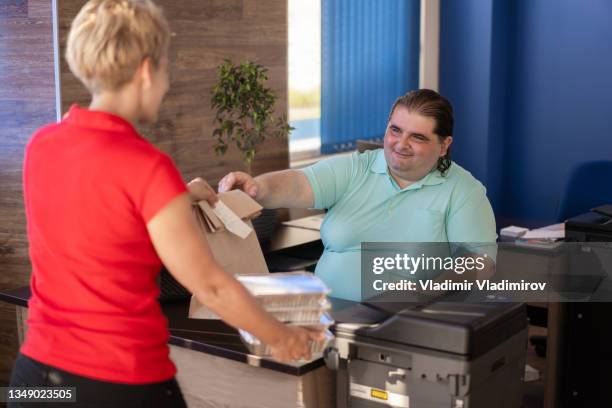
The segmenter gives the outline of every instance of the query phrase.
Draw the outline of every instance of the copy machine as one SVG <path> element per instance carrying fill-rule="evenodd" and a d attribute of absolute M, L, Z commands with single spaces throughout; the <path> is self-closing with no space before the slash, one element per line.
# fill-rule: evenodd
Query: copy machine
<path fill-rule="evenodd" d="M 452 296 L 419 304 L 346 303 L 338 308 L 338 302 L 334 302 L 335 340 L 325 353 L 325 361 L 330 368 L 337 370 L 337 407 L 366 408 L 399 407 L 408 408 L 515 408 L 521 407 L 522 381 L 525 366 L 527 333 L 527 320 L 524 303 L 464 303 L 453 301 Z"/>

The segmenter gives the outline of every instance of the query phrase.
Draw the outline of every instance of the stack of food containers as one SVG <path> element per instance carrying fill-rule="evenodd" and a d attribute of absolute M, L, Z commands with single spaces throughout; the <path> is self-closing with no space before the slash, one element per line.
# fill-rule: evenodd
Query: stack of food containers
<path fill-rule="evenodd" d="M 327 298 L 330 290 L 320 279 L 308 272 L 298 272 L 296 273 L 274 273 L 266 275 L 240 275 L 236 278 L 247 288 L 266 310 L 279 320 L 287 324 L 319 329 L 324 331 L 325 339 L 321 341 L 311 343 L 311 353 L 317 353 L 322 352 L 326 345 L 334 337 L 328 329 L 333 322 L 328 313 L 331 308 L 331 304 Z M 251 353 L 260 356 L 271 355 L 271 348 L 246 331 L 240 330 L 241 338 Z"/>

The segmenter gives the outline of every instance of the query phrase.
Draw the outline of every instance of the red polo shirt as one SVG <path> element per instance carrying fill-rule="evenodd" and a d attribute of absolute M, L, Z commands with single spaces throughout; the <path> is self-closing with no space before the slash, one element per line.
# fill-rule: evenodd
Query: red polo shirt
<path fill-rule="evenodd" d="M 159 290 L 155 280 L 161 264 L 148 234 L 146 224 L 154 215 L 174 198 L 186 191 L 185 184 L 170 158 L 140 136 L 130 123 L 118 116 L 98 111 L 91 111 L 74 106 L 62 122 L 42 128 L 35 133 L 27 146 L 24 163 L 24 190 L 32 274 L 27 337 L 20 352 L 38 361 L 83 376 L 105 381 L 138 384 L 164 381 L 173 377 L 176 370 L 169 358 L 167 322 L 157 301 Z"/>

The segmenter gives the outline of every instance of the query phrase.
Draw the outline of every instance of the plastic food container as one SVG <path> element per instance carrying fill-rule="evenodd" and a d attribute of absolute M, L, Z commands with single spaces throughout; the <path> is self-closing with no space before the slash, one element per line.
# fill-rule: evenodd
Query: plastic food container
<path fill-rule="evenodd" d="M 244 330 L 239 330 L 243 342 L 248 349 L 250 353 L 259 356 L 271 356 L 271 347 L 261 342 L 260 340 Z M 311 348 L 310 350 L 312 354 L 321 353 L 333 338 L 333 334 L 329 330 L 325 330 L 324 333 L 325 337 L 322 341 L 310 342 Z"/>
<path fill-rule="evenodd" d="M 334 323 L 327 313 L 331 308 L 331 303 L 326 299 L 331 290 L 318 278 L 309 272 L 291 272 L 289 273 L 275 273 L 264 275 L 241 275 L 235 276 L 259 302 L 263 307 L 277 319 L 287 324 L 315 328 L 324 331 L 325 339 L 320 341 L 311 342 L 311 353 L 321 353 L 334 335 L 328 330 L 329 326 Z M 270 356 L 271 348 L 249 333 L 243 330 L 239 330 L 243 342 L 252 354 L 260 356 Z"/>
<path fill-rule="evenodd" d="M 335 321 L 326 313 L 324 313 L 321 317 L 319 321 L 316 323 L 309 324 L 297 323 L 289 323 L 289 325 L 297 325 L 305 327 L 312 329 L 321 330 L 323 331 L 329 329 L 329 327 L 335 323 Z"/>
<path fill-rule="evenodd" d="M 281 322 L 296 325 L 310 326 L 319 324 L 322 316 L 331 309 L 331 304 L 328 300 L 324 300 L 319 305 L 312 307 L 302 307 L 280 308 L 282 307 L 270 308 L 266 307 L 265 309 Z"/>
<path fill-rule="evenodd" d="M 319 278 L 308 272 L 290 272 L 286 273 L 275 273 L 264 275 L 239 275 L 235 277 L 256 297 L 263 307 L 269 310 L 283 308 L 295 308 L 300 307 L 311 308 L 320 307 L 322 303 L 330 292 L 330 290 Z"/>

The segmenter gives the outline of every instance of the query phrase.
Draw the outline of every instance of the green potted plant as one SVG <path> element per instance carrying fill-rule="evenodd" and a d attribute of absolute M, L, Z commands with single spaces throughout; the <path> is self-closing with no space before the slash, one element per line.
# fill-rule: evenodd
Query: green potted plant
<path fill-rule="evenodd" d="M 285 116 L 273 117 L 273 110 L 277 97 L 270 88 L 266 86 L 267 76 L 267 69 L 261 65 L 248 61 L 236 65 L 227 59 L 218 67 L 219 78 L 212 91 L 211 105 L 215 112 L 213 136 L 215 140 L 214 148 L 217 155 L 224 155 L 232 143 L 243 153 L 246 171 L 251 175 L 252 163 L 256 154 L 258 146 L 270 137 L 288 136 L 293 129 L 288 123 Z"/>
<path fill-rule="evenodd" d="M 277 98 L 272 89 L 266 86 L 267 76 L 267 69 L 261 65 L 248 61 L 236 65 L 227 59 L 218 68 L 218 80 L 212 90 L 211 105 L 215 113 L 213 136 L 215 140 L 214 148 L 217 155 L 224 155 L 232 144 L 244 155 L 243 161 L 247 173 L 252 174 L 252 163 L 256 155 L 258 146 L 262 144 L 267 138 L 287 137 L 293 129 L 288 123 L 285 116 L 274 117 L 273 110 Z M 253 222 L 259 240 L 263 242 L 270 240 L 276 221 L 276 210 L 265 210 Z"/>

